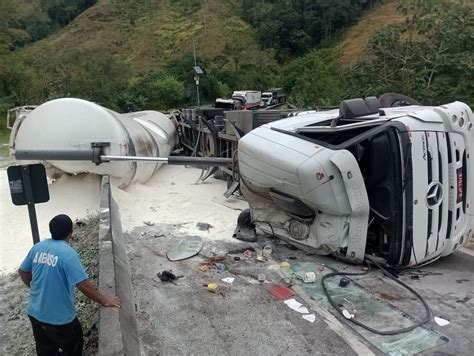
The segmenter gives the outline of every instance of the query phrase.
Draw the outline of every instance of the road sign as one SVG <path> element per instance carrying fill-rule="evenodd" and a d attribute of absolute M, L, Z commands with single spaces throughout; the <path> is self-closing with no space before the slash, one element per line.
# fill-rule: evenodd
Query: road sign
<path fill-rule="evenodd" d="M 35 203 L 41 203 L 49 201 L 49 193 L 45 168 L 42 164 L 33 164 L 29 165 L 13 166 L 8 167 L 7 171 L 11 196 L 13 204 L 18 206 L 27 205 L 29 214 L 30 222 L 34 243 L 39 242 L 39 235 L 35 207 Z"/>

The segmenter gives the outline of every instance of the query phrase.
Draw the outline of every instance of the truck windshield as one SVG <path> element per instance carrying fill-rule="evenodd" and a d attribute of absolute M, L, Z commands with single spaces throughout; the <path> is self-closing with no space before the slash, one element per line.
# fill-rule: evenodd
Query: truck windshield
<path fill-rule="evenodd" d="M 399 263 L 403 255 L 404 219 L 403 199 L 404 195 L 403 170 L 407 167 L 401 157 L 408 157 L 404 149 L 396 129 L 392 127 L 345 148 L 353 154 L 357 161 L 364 179 L 370 206 L 369 226 L 366 251 L 370 253 L 374 253 L 386 259 L 390 263 Z"/>

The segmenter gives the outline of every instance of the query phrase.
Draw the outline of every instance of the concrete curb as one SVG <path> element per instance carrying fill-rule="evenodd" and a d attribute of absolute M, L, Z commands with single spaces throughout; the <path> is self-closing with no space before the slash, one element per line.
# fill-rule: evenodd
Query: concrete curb
<path fill-rule="evenodd" d="M 99 247 L 99 290 L 108 295 L 117 295 L 122 301 L 122 308 L 100 308 L 99 333 L 99 355 L 142 355 L 141 346 L 139 341 L 130 269 L 125 247 L 118 208 L 111 195 L 110 180 L 108 176 L 104 176 L 102 180 L 100 200 Z"/>

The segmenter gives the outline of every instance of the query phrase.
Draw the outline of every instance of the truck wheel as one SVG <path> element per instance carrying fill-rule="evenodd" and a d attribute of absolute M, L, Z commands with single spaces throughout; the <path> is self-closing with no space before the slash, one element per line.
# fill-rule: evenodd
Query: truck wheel
<path fill-rule="evenodd" d="M 380 105 L 381 108 L 394 107 L 406 106 L 413 105 L 422 105 L 421 103 L 410 97 L 406 96 L 402 94 L 394 93 L 385 93 L 379 97 Z"/>

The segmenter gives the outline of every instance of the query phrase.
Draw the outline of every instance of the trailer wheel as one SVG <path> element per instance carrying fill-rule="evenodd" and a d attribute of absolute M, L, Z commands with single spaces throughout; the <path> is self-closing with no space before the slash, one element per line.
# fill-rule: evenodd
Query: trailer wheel
<path fill-rule="evenodd" d="M 406 106 L 415 105 L 422 105 L 421 103 L 414 99 L 405 95 L 396 93 L 385 93 L 379 97 L 380 105 L 381 108 L 394 107 Z"/>

